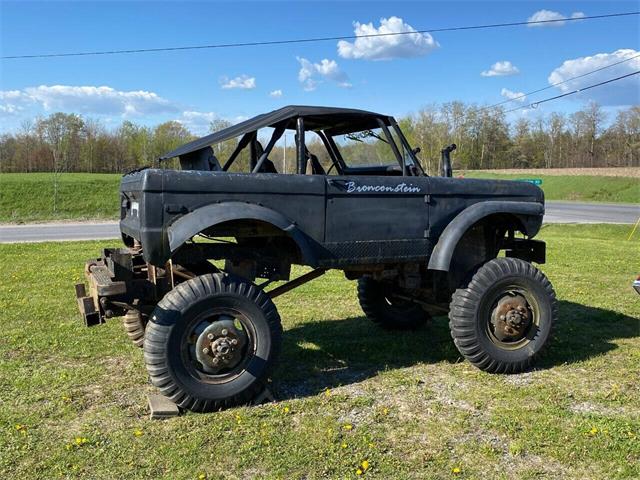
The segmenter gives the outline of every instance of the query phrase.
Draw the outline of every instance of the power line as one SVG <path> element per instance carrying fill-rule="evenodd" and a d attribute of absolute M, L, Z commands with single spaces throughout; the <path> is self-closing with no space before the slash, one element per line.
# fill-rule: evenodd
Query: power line
<path fill-rule="evenodd" d="M 530 92 L 524 93 L 489 106 L 480 108 L 479 111 L 491 109 L 504 104 L 544 91 L 554 87 L 592 74 L 606 69 L 629 61 L 634 59 L 640 57 L 640 53 L 636 55 L 614 63 L 609 64 L 604 66 L 567 79 Z"/>
<path fill-rule="evenodd" d="M 366 38 L 418 34 L 445 32 L 452 31 L 473 30 L 508 27 L 528 25 L 535 25 L 586 20 L 639 15 L 640 11 L 624 12 L 571 18 L 503 23 L 438 28 L 386 33 L 381 33 L 362 35 L 352 35 L 325 37 L 291 39 L 267 41 L 261 41 L 188 46 L 136 49 L 77 52 L 2 56 L 0 59 L 24 59 L 62 57 L 146 53 L 173 51 L 231 48 L 243 47 L 309 43 L 316 42 L 344 40 L 351 40 L 361 38 Z"/>
<path fill-rule="evenodd" d="M 503 113 L 508 113 L 525 108 L 537 108 L 540 104 L 544 103 L 565 97 L 575 94 L 597 87 L 610 83 L 621 80 L 628 77 L 639 74 L 640 70 L 601 82 L 582 88 L 569 92 L 535 102 L 525 106 L 520 106 L 506 111 Z"/>

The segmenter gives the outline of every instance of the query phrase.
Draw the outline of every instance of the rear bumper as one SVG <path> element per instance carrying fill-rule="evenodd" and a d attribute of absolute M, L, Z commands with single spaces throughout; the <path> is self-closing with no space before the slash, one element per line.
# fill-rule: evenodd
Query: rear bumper
<path fill-rule="evenodd" d="M 75 289 L 78 307 L 83 318 L 85 326 L 92 326 L 104 323 L 106 319 L 119 313 L 113 310 L 109 300 L 115 298 L 126 296 L 127 290 L 127 281 L 115 278 L 115 272 L 109 269 L 109 256 L 105 256 L 100 259 L 89 261 L 85 264 L 85 276 L 88 286 L 84 283 L 76 284 Z"/>
<path fill-rule="evenodd" d="M 86 281 L 75 286 L 75 291 L 79 310 L 86 326 L 92 326 L 104 323 L 108 318 L 126 315 L 126 311 L 133 310 L 148 314 L 152 311 L 159 298 L 173 287 L 172 265 L 170 261 L 164 268 L 157 268 L 145 262 L 142 251 L 138 248 L 108 248 L 103 250 L 102 257 L 86 262 L 84 270 Z"/>

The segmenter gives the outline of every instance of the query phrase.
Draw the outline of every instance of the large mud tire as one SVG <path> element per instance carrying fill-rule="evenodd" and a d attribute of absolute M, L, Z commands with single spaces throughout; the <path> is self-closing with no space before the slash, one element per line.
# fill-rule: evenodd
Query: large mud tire
<path fill-rule="evenodd" d="M 360 305 L 363 311 L 368 318 L 375 323 L 386 329 L 393 330 L 410 330 L 418 328 L 428 322 L 430 315 L 418 304 L 408 301 L 400 300 L 393 296 L 393 293 L 381 283 L 369 277 L 363 277 L 358 280 L 358 297 Z"/>
<path fill-rule="evenodd" d="M 453 293 L 449 314 L 451 335 L 460 353 L 471 363 L 482 370 L 493 373 L 518 373 L 529 369 L 544 349 L 551 337 L 557 318 L 557 301 L 552 285 L 543 273 L 528 262 L 514 258 L 498 258 L 488 262 L 478 269 L 466 287 L 458 289 Z"/>
<path fill-rule="evenodd" d="M 127 335 L 134 345 L 141 348 L 144 342 L 145 329 L 147 321 L 147 317 L 135 310 L 128 310 L 123 319 L 123 325 Z"/>
<path fill-rule="evenodd" d="M 153 385 L 181 408 L 201 412 L 210 411 L 247 403 L 262 391 L 274 364 L 280 348 L 282 331 L 279 315 L 271 299 L 255 284 L 220 273 L 200 276 L 180 284 L 165 296 L 158 304 L 149 321 L 144 343 L 144 360 Z M 206 344 L 213 351 L 217 350 L 213 343 L 227 339 L 233 333 L 242 341 L 243 347 L 232 353 L 235 364 L 227 369 L 203 363 L 201 352 L 209 348 L 202 349 L 202 342 L 212 341 Z M 217 325 L 227 325 L 222 331 Z"/>

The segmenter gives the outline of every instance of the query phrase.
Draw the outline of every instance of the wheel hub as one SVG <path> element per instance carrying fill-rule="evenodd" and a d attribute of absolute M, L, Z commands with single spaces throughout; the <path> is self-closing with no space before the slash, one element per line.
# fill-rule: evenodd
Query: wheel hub
<path fill-rule="evenodd" d="M 512 342 L 520 340 L 524 337 L 531 323 L 531 310 L 526 300 L 523 296 L 515 294 L 503 297 L 498 303 L 492 314 L 491 321 L 493 328 L 493 333 L 498 340 L 504 342 Z"/>
<path fill-rule="evenodd" d="M 232 317 L 225 316 L 214 322 L 202 331 L 197 340 L 195 350 L 197 360 L 201 364 L 204 371 L 211 374 L 216 374 L 225 369 L 230 369 L 239 364 L 243 356 L 242 352 L 247 340 L 247 336 L 245 332 L 237 328 Z"/>

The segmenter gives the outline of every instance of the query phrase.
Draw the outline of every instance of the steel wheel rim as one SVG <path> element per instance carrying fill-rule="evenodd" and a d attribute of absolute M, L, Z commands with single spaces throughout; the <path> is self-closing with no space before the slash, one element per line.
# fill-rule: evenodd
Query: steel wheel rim
<path fill-rule="evenodd" d="M 239 377 L 245 371 L 248 364 L 255 354 L 256 350 L 256 332 L 247 315 L 238 309 L 222 307 L 217 307 L 206 311 L 197 316 L 187 327 L 181 341 L 181 358 L 190 376 L 201 382 L 214 385 L 228 383 Z M 216 374 L 206 372 L 196 356 L 195 348 L 200 334 L 209 326 L 218 321 L 222 317 L 233 317 L 234 321 L 241 326 L 247 337 L 247 342 L 243 348 L 241 360 L 235 365 L 222 373 Z"/>
<path fill-rule="evenodd" d="M 509 284 L 505 286 L 498 287 L 489 296 L 488 300 L 484 302 L 483 306 L 480 310 L 480 314 L 484 324 L 485 333 L 492 344 L 501 349 L 511 351 L 518 350 L 529 344 L 533 339 L 540 326 L 540 307 L 535 297 L 527 289 L 515 284 Z M 513 297 L 520 296 L 525 300 L 527 308 L 531 316 L 530 322 L 519 339 L 512 341 L 506 341 L 499 339 L 495 332 L 495 328 L 492 319 L 500 301 L 507 296 Z"/>

